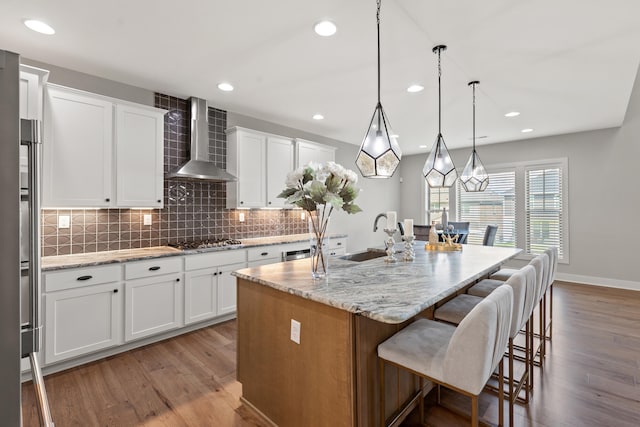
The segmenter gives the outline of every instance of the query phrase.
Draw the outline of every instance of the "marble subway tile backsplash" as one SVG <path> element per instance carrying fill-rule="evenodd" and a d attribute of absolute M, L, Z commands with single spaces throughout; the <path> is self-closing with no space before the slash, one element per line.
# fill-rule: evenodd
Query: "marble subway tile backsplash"
<path fill-rule="evenodd" d="M 307 232 L 307 221 L 301 219 L 300 210 L 226 210 L 226 184 L 222 183 L 164 180 L 164 209 L 71 209 L 43 210 L 41 216 L 42 238 L 42 256 L 51 256 L 159 246 L 186 240 L 213 238 L 233 238 L 238 239 L 303 233 Z M 165 173 L 186 161 L 190 142 L 189 127 L 189 101 L 156 93 L 154 106 L 168 110 L 165 120 L 165 130 L 164 165 Z M 209 107 L 210 159 L 222 168 L 226 168 L 226 111 Z M 59 219 L 62 215 L 70 217 L 70 228 L 58 228 Z M 152 225 L 144 225 L 144 215 L 151 215 Z M 240 213 L 244 213 L 244 222 L 240 222 Z"/>

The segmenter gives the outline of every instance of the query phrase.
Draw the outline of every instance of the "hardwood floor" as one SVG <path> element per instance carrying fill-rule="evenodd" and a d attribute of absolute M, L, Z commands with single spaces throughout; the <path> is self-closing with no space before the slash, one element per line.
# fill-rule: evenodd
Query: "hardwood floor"
<path fill-rule="evenodd" d="M 100 361 L 49 376 L 45 379 L 54 422 L 60 426 L 265 426 L 253 412 L 240 403 L 241 386 L 235 379 L 236 341 L 236 322 L 231 321 L 138 349 Z M 541 427 L 574 426 L 640 426 L 640 292 L 555 282 L 554 287 L 554 315 L 553 338 L 543 370 L 536 369 L 535 388 L 529 406 L 516 406 L 516 425 Z M 468 422 L 449 411 L 433 405 L 433 396 L 428 396 L 427 422 L 433 426 L 466 426 Z M 23 385 L 23 417 L 25 426 L 38 426 L 38 421 L 32 384 Z M 497 398 L 489 393 L 482 395 L 480 414 L 490 421 L 497 422 Z M 443 393 L 445 403 L 467 409 L 467 402 L 452 393 Z M 415 413 L 404 424 L 412 427 L 418 424 Z"/>

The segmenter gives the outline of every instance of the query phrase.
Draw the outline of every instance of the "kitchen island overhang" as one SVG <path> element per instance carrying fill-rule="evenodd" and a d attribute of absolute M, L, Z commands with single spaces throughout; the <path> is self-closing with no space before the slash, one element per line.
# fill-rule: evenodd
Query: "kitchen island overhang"
<path fill-rule="evenodd" d="M 425 252 L 418 242 L 415 261 L 390 264 L 380 258 L 358 263 L 337 259 L 332 261 L 327 279 L 312 280 L 308 260 L 299 260 L 240 270 L 233 273 L 238 279 L 238 380 L 243 384 L 243 400 L 276 425 L 363 425 L 379 425 L 376 348 L 379 343 L 407 325 L 416 317 L 431 317 L 433 306 L 468 287 L 520 253 L 521 249 L 465 245 L 461 252 Z M 387 396 L 387 416 L 391 415 L 398 406 L 415 393 L 419 381 L 409 374 L 388 370 L 385 381 L 392 396 Z M 291 319 L 300 323 L 300 344 L 291 340 Z"/>

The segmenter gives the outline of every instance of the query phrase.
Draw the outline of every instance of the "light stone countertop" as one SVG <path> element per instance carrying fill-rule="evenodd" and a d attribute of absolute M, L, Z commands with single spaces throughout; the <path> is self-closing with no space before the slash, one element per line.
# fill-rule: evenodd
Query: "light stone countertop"
<path fill-rule="evenodd" d="M 364 316 L 385 323 L 395 324 L 404 322 L 462 288 L 498 269 L 500 265 L 520 253 L 522 249 L 492 247 L 475 245 L 463 245 L 463 250 L 455 252 L 433 252 L 424 250 L 424 242 L 414 242 L 416 260 L 411 262 L 386 263 L 382 257 L 362 262 L 356 262 L 337 259 L 330 259 L 328 277 L 322 280 L 312 280 L 309 259 L 305 259 L 238 270 L 233 275 L 285 292 Z M 402 250 L 404 245 L 396 245 L 396 250 Z M 400 252 L 396 257 L 403 257 Z"/>
<path fill-rule="evenodd" d="M 134 261 L 155 258 L 221 251 L 242 249 L 260 246 L 267 246 L 308 241 L 310 234 L 302 234 L 275 236 L 242 239 L 242 244 L 210 248 L 187 250 L 181 250 L 167 246 L 162 246 L 124 250 L 107 251 L 90 253 L 54 256 L 41 257 L 41 271 L 50 271 L 70 268 L 94 266 L 99 265 Z M 329 238 L 345 238 L 347 234 L 331 234 Z"/>

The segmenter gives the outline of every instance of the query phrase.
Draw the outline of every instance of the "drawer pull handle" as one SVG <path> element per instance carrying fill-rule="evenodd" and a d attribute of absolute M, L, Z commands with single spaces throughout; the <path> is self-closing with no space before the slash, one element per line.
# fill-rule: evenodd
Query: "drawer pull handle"
<path fill-rule="evenodd" d="M 267 256 L 268 254 L 268 252 L 263 252 L 262 251 L 261 256 Z"/>
<path fill-rule="evenodd" d="M 338 246 L 342 245 L 342 242 L 337 242 L 337 244 Z"/>
<path fill-rule="evenodd" d="M 155 271 L 160 270 L 160 266 L 153 266 L 149 268 L 149 271 Z"/>
<path fill-rule="evenodd" d="M 85 281 L 93 278 L 92 277 L 91 275 L 87 275 L 85 276 L 81 276 L 76 279 L 79 281 Z"/>
<path fill-rule="evenodd" d="M 110 202 L 110 198 L 106 198 L 105 201 L 106 202 Z"/>
<path fill-rule="evenodd" d="M 114 293 L 118 293 L 118 289 L 114 289 L 113 292 Z"/>

